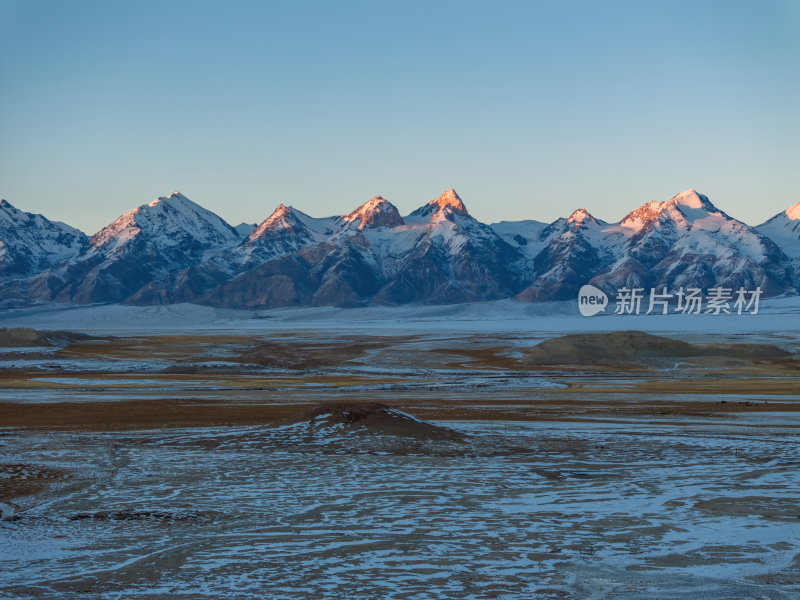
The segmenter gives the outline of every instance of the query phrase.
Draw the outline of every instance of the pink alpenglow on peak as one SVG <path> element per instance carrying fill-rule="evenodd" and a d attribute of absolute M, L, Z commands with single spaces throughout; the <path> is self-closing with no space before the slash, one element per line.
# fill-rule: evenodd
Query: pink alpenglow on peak
<path fill-rule="evenodd" d="M 288 207 L 281 203 L 273 212 L 270 216 L 255 228 L 250 235 L 248 239 L 253 240 L 259 238 L 269 232 L 276 231 L 297 232 L 297 230 L 302 228 L 302 225 L 296 217 L 291 207 Z"/>
<path fill-rule="evenodd" d="M 585 208 L 579 208 L 574 211 L 567 220 L 567 222 L 582 221 L 588 217 L 592 217 Z"/>
<path fill-rule="evenodd" d="M 791 220 L 800 220 L 800 201 L 785 211 L 786 216 Z"/>
<path fill-rule="evenodd" d="M 706 196 L 698 193 L 692 188 L 675 196 L 667 201 L 653 201 L 645 204 L 628 214 L 620 223 L 620 227 L 637 231 L 660 220 L 669 220 L 678 224 L 679 228 L 691 228 L 699 225 L 704 228 L 712 228 L 732 219 L 715 207 Z"/>
<path fill-rule="evenodd" d="M 264 222 L 266 224 L 277 224 L 283 221 L 292 213 L 292 209 L 281 203 L 276 208 L 273 212 Z"/>
<path fill-rule="evenodd" d="M 183 195 L 178 191 L 175 191 L 167 197 L 159 197 L 152 201 L 148 206 L 153 207 L 159 204 L 164 203 L 178 203 L 191 202 L 187 197 Z"/>
<path fill-rule="evenodd" d="M 677 204 L 691 208 L 698 209 L 709 204 L 708 199 L 703 196 L 698 194 L 695 189 L 691 188 L 675 196 L 670 200 L 665 203 L 668 204 Z"/>
<path fill-rule="evenodd" d="M 581 208 L 576 210 L 567 218 L 566 223 L 569 227 L 569 229 L 574 230 L 584 229 L 589 226 L 604 224 L 591 215 L 586 209 Z"/>
<path fill-rule="evenodd" d="M 389 201 L 378 195 L 373 198 L 349 214 L 342 217 L 345 222 L 355 224 L 358 229 L 385 227 L 394 227 L 403 224 L 403 220 L 397 208 Z"/>
<path fill-rule="evenodd" d="M 244 245 L 260 245 L 265 243 L 270 246 L 275 240 L 284 240 L 278 243 L 288 248 L 296 249 L 309 243 L 323 241 L 334 231 L 338 217 L 314 218 L 291 206 L 280 204 L 267 219 L 262 222 L 251 232 Z"/>
<path fill-rule="evenodd" d="M 800 201 L 784 211 L 777 214 L 757 227 L 759 231 L 775 241 L 784 253 L 795 261 L 795 268 L 800 276 Z"/>
<path fill-rule="evenodd" d="M 468 215 L 467 207 L 453 188 L 447 190 L 441 195 L 424 206 L 417 209 L 411 213 L 412 216 L 421 217 L 429 216 L 444 212 L 451 214 L 464 216 Z"/>
<path fill-rule="evenodd" d="M 238 233 L 220 217 L 190 200 L 177 191 L 168 197 L 160 197 L 148 204 L 144 204 L 126 213 L 91 237 L 89 241 L 94 250 L 110 251 L 128 243 L 135 238 L 143 234 L 149 237 L 157 238 L 157 243 L 166 246 L 176 245 L 181 240 L 191 239 L 201 246 L 236 243 L 239 239 Z"/>
<path fill-rule="evenodd" d="M 464 215 L 468 214 L 467 208 L 453 188 L 447 190 L 430 204 L 438 206 L 440 210 L 448 207 L 452 209 L 454 213 Z"/>
<path fill-rule="evenodd" d="M 582 223 L 586 221 L 598 222 L 585 208 L 581 208 L 574 211 L 567 220 L 567 223 L 571 223 L 575 222 Z"/>

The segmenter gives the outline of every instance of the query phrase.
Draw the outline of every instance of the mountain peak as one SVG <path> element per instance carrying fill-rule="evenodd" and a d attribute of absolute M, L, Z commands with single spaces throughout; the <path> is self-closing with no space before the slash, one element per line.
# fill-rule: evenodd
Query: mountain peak
<path fill-rule="evenodd" d="M 58 221 L 51 221 L 39 214 L 28 213 L 18 209 L 3 198 L 0 202 L 0 278 L 7 276 L 27 276 L 41 271 L 61 261 L 76 257 L 82 249 L 87 239 L 85 235 L 78 230 Z"/>
<path fill-rule="evenodd" d="M 277 231 L 292 234 L 296 234 L 300 232 L 304 232 L 306 228 L 297 216 L 294 209 L 281 203 L 275 209 L 269 216 L 250 233 L 249 240 L 252 241 L 262 237 L 271 232 Z"/>
<path fill-rule="evenodd" d="M 598 220 L 594 217 L 584 208 L 581 208 L 574 211 L 566 220 L 565 224 L 568 230 L 576 231 L 585 229 L 590 226 L 597 225 L 605 225 L 606 223 Z"/>
<path fill-rule="evenodd" d="M 427 204 L 417 209 L 411 213 L 412 216 L 423 217 L 434 215 L 444 211 L 451 214 L 460 215 L 469 215 L 465 205 L 454 189 L 450 188 L 441 195 Z"/>
<path fill-rule="evenodd" d="M 283 225 L 285 225 L 286 219 L 293 217 L 293 212 L 292 208 L 280 203 L 273 212 L 263 223 L 273 227 Z"/>
<path fill-rule="evenodd" d="M 697 192 L 693 188 L 676 195 L 667 201 L 651 201 L 641 206 L 627 215 L 620 223 L 623 227 L 639 229 L 647 223 L 651 223 L 663 218 L 671 220 L 691 223 L 714 215 L 724 218 L 729 218 L 714 206 L 706 196 Z"/>
<path fill-rule="evenodd" d="M 102 248 L 112 251 L 144 233 L 146 237 L 166 246 L 177 245 L 183 240 L 191 239 L 200 246 L 209 246 L 225 244 L 237 240 L 239 236 L 233 228 L 217 215 L 192 201 L 178 192 L 175 192 L 168 197 L 159 197 L 150 203 L 142 205 L 124 214 L 92 236 L 89 241 L 96 250 Z"/>
<path fill-rule="evenodd" d="M 567 223 L 577 222 L 581 223 L 588 219 L 589 220 L 595 220 L 593 216 L 584 208 L 579 208 L 573 212 L 567 220 Z"/>
<path fill-rule="evenodd" d="M 702 194 L 700 194 L 693 188 L 691 188 L 675 196 L 665 203 L 661 203 L 665 206 L 668 205 L 677 205 L 693 209 L 704 209 L 714 211 L 716 211 L 716 209 L 707 197 Z"/>
<path fill-rule="evenodd" d="M 786 216 L 791 220 L 800 220 L 800 202 L 799 202 L 789 208 L 785 212 Z"/>
<path fill-rule="evenodd" d="M 454 213 L 464 215 L 468 213 L 465 205 L 460 197 L 454 189 L 450 188 L 435 200 L 429 204 L 438 206 L 440 210 L 448 207 L 452 209 Z"/>
<path fill-rule="evenodd" d="M 397 208 L 390 202 L 378 194 L 349 214 L 342 217 L 345 222 L 352 223 L 357 223 L 358 229 L 382 227 L 392 227 L 403 224 L 403 220 Z"/>
<path fill-rule="evenodd" d="M 672 207 L 676 209 L 690 221 L 695 221 L 699 219 L 704 219 L 710 216 L 716 216 L 729 219 L 730 217 L 714 205 L 707 196 L 697 192 L 693 189 L 690 189 L 677 195 L 670 200 L 662 204 L 662 210 Z"/>
<path fill-rule="evenodd" d="M 782 251 L 800 265 L 800 201 L 784 211 L 779 213 L 757 227 L 757 229 L 778 244 Z"/>
<path fill-rule="evenodd" d="M 167 197 L 158 197 L 147 205 L 153 207 L 161 205 L 189 204 L 199 206 L 177 191 L 175 191 Z"/>

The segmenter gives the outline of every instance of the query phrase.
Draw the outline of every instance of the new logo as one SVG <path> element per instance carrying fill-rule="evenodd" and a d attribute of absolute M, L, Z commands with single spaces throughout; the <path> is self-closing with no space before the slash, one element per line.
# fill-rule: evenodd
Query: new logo
<path fill-rule="evenodd" d="M 578 296 L 578 305 L 580 312 L 583 316 L 591 316 L 604 311 L 608 303 L 608 296 L 601 290 L 594 286 L 586 284 L 580 288 Z"/>

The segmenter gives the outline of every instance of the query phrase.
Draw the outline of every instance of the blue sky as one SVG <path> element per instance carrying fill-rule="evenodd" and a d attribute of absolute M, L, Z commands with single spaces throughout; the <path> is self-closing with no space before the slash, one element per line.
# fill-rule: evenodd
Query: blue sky
<path fill-rule="evenodd" d="M 800 3 L 792 1 L 714 2 L 683 1 L 399 2 L 147 2 L 0 0 L 0 195 L 18 207 L 94 232 L 131 208 L 177 189 L 233 223 L 263 220 L 278 203 L 290 204 L 316 216 L 348 212 L 375 194 L 386 196 L 406 213 L 454 186 L 474 216 L 485 221 L 531 218 L 549 221 L 583 206 L 600 219 L 617 220 L 637 206 L 694 187 L 731 215 L 754 225 L 800 200 Z"/>

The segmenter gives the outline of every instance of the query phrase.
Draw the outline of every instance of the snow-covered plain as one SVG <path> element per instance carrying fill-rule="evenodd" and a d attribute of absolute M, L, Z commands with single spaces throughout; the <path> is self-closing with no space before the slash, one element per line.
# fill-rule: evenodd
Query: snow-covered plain
<path fill-rule="evenodd" d="M 434 305 L 374 306 L 358 308 L 312 307 L 252 311 L 223 309 L 191 304 L 143 307 L 114 304 L 82 306 L 72 305 L 44 305 L 26 309 L 0 311 L 0 327 L 32 327 L 36 329 L 113 332 L 231 330 L 248 331 L 323 330 L 367 334 L 379 334 L 447 332 L 538 332 L 555 334 L 582 331 L 608 331 L 636 329 L 651 332 L 744 334 L 755 333 L 800 332 L 800 296 L 761 299 L 758 314 L 684 314 L 616 315 L 611 303 L 604 313 L 590 317 L 580 316 L 576 301 L 530 303 L 507 300 L 466 304 Z"/>
<path fill-rule="evenodd" d="M 596 598 L 601 599 L 796 598 L 800 591 L 798 576 L 800 477 L 797 430 L 763 423 L 753 431 L 706 426 L 637 426 L 587 423 L 495 424 L 486 422 L 463 428 L 469 436 L 463 447 L 404 449 L 391 441 L 339 435 L 310 437 L 302 427 L 254 427 L 109 434 L 42 434 L 5 432 L 4 444 L 16 447 L 15 461 L 69 468 L 82 464 L 74 482 L 24 508 L 17 519 L 0 521 L 0 569 L 4 598 L 321 598 Z"/>

